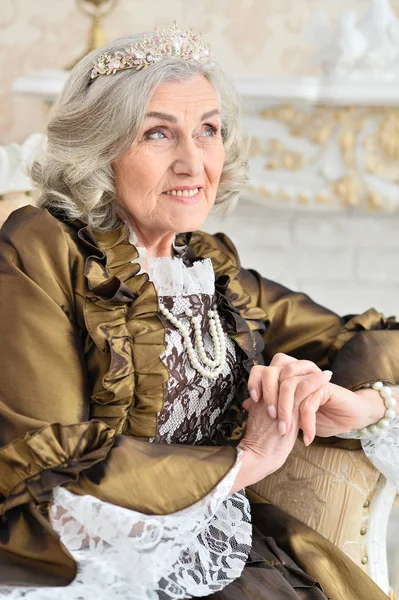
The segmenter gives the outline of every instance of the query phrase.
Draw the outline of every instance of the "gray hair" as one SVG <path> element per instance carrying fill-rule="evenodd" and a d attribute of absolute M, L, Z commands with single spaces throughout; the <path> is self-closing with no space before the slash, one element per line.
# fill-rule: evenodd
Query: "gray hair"
<path fill-rule="evenodd" d="M 111 230 L 120 226 L 121 220 L 117 210 L 114 175 L 111 163 L 128 150 L 141 128 L 148 105 L 155 90 L 162 83 L 168 81 L 183 81 L 199 74 L 203 75 L 213 86 L 218 96 L 222 122 L 222 137 L 225 149 L 225 160 L 216 197 L 215 205 L 222 208 L 222 212 L 232 205 L 247 181 L 247 145 L 239 128 L 239 103 L 233 86 L 217 64 L 203 64 L 172 58 L 166 58 L 140 71 L 130 69 L 108 76 L 101 76 L 94 80 L 90 79 L 93 62 L 104 52 L 111 54 L 139 41 L 141 37 L 137 35 L 123 37 L 108 43 L 84 57 L 73 69 L 61 95 L 52 112 L 48 127 L 48 142 L 46 156 L 43 162 L 35 162 L 30 172 L 36 189 L 36 206 L 51 207 L 71 220 L 80 219 L 94 230 Z"/>

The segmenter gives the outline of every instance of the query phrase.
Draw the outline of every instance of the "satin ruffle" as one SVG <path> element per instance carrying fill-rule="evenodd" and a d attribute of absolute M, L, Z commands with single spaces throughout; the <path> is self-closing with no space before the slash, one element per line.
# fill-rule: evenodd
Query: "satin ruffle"
<path fill-rule="evenodd" d="M 88 465 L 92 466 L 105 459 L 114 443 L 114 432 L 99 421 L 94 420 L 73 425 L 63 426 L 59 424 L 53 424 L 36 432 L 27 434 L 23 437 L 0 449 L 1 478 L 0 483 L 0 493 L 4 499 L 0 504 L 0 517 L 14 507 L 33 499 L 37 502 L 49 501 L 52 496 L 48 494 L 55 485 L 61 485 L 78 479 L 79 475 Z M 43 472 L 51 473 L 51 477 L 44 476 Z"/>

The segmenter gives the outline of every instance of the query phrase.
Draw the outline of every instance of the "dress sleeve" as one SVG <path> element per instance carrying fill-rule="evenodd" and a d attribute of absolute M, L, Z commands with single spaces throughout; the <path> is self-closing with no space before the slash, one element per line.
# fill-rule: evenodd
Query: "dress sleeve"
<path fill-rule="evenodd" d="M 333 372 L 333 382 L 349 389 L 356 390 L 378 380 L 394 385 L 399 382 L 399 323 L 393 318 L 386 318 L 373 308 L 360 315 L 353 315 L 342 317 L 312 301 L 306 294 L 295 292 L 279 284 L 264 278 L 254 271 L 241 269 L 240 281 L 253 302 L 267 313 L 266 329 L 263 335 L 265 345 L 264 356 L 267 365 L 276 353 L 281 352 L 291 355 L 299 359 L 311 360 L 323 369 L 331 368 Z"/>
<path fill-rule="evenodd" d="M 72 279 L 74 269 L 65 232 L 57 220 L 44 210 L 34 216 L 28 210 L 19 218 L 14 218 L 3 226 L 0 238 L 0 352 L 2 365 L 0 378 L 0 585 L 66 585 L 76 576 L 76 563 L 62 545 L 48 522 L 53 488 L 64 485 L 78 495 L 90 494 L 104 501 L 142 513 L 163 515 L 184 509 L 207 495 L 235 465 L 236 453 L 232 448 L 196 447 L 153 444 L 129 436 L 115 435 L 113 428 L 98 420 L 91 420 L 88 385 L 80 331 L 76 316 Z"/>

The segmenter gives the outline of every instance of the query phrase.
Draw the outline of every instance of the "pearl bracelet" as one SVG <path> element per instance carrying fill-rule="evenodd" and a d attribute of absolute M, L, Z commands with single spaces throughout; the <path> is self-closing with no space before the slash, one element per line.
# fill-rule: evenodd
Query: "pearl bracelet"
<path fill-rule="evenodd" d="M 384 402 L 386 408 L 384 416 L 375 423 L 355 432 L 362 437 L 370 437 L 378 434 L 389 427 L 392 420 L 395 418 L 396 414 L 395 408 L 397 403 L 396 399 L 392 395 L 392 391 L 390 387 L 384 385 L 381 381 L 377 381 L 369 387 L 379 392 Z"/>

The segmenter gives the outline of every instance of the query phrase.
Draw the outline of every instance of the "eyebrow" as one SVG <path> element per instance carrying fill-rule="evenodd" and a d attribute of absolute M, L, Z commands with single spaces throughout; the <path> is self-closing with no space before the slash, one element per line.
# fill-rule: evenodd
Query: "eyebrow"
<path fill-rule="evenodd" d="M 144 115 L 148 118 L 156 118 L 168 121 L 172 123 L 177 123 L 178 119 L 174 116 L 167 113 L 160 112 L 156 111 L 152 111 Z M 215 115 L 219 115 L 220 113 L 218 109 L 214 109 L 203 114 L 200 118 L 201 121 L 208 119 Z"/>

